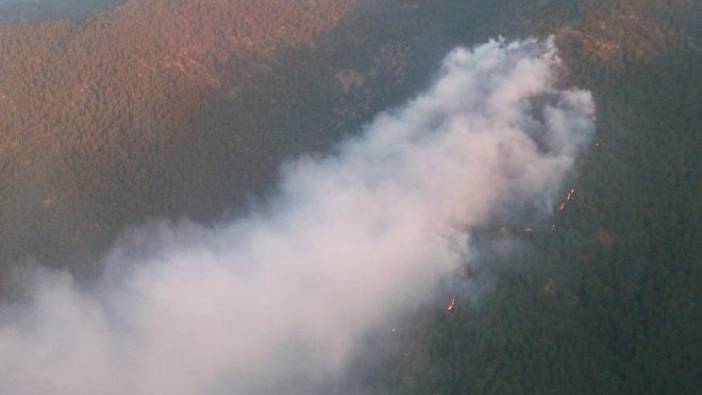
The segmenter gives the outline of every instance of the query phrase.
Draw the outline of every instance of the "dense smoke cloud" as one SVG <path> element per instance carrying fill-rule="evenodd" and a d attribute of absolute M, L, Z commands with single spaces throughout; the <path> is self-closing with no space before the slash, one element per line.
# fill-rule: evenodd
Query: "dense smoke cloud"
<path fill-rule="evenodd" d="M 460 47 L 448 55 L 432 87 L 400 109 L 379 115 L 359 136 L 338 145 L 334 153 L 324 158 L 303 158 L 284 167 L 277 197 L 263 208 L 233 223 L 211 229 L 195 225 L 163 226 L 132 232 L 128 241 L 107 258 L 106 267 L 129 267 L 128 273 L 108 275 L 91 287 L 78 287 L 67 274 L 39 272 L 28 286 L 29 300 L 0 309 L 0 389 L 11 394 L 117 394 L 290 393 L 293 384 L 321 381 L 341 372 L 362 336 L 413 305 L 429 299 L 439 279 L 456 268 L 471 253 L 468 247 L 471 229 L 488 221 L 490 216 L 516 202 L 548 206 L 579 151 L 586 146 L 593 131 L 593 103 L 587 91 L 559 89 L 556 84 L 559 61 L 552 43 L 492 41 L 471 51 Z"/>

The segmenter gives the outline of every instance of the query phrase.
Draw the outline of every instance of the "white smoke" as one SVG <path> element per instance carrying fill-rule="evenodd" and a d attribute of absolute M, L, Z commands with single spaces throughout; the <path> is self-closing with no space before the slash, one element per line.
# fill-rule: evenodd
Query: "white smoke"
<path fill-rule="evenodd" d="M 68 274 L 43 272 L 34 277 L 28 302 L 4 306 L 0 311 L 0 389 L 7 394 L 126 394 L 287 393 L 293 382 L 323 380 L 341 371 L 361 337 L 407 308 L 430 297 L 438 279 L 455 269 L 470 253 L 468 245 L 471 229 L 488 221 L 491 215 L 515 202 L 547 204 L 593 132 L 594 105 L 587 91 L 557 89 L 556 78 L 560 65 L 552 43 L 492 41 L 471 51 L 460 47 L 449 54 L 438 77 L 429 90 L 400 109 L 379 115 L 360 136 L 340 144 L 334 154 L 322 159 L 300 159 L 284 168 L 278 196 L 266 208 L 228 225 L 210 229 L 195 225 L 163 226 L 131 234 L 140 243 L 128 243 L 109 256 L 107 266 L 131 267 L 128 274 L 108 276 L 89 289 L 77 287 Z"/>

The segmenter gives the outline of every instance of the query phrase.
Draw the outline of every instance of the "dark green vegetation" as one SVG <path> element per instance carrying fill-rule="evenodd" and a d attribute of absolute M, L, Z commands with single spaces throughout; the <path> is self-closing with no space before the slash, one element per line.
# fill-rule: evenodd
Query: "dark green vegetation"
<path fill-rule="evenodd" d="M 294 154 L 319 151 L 358 127 L 377 111 L 399 103 L 425 84 L 444 53 L 458 43 L 475 43 L 499 33 L 512 37 L 555 33 L 570 73 L 563 79 L 593 91 L 598 105 L 598 142 L 582 161 L 570 184 L 578 191 L 551 232 L 548 224 L 537 224 L 529 236 L 519 230 L 528 224 L 510 224 L 512 237 L 528 241 L 509 257 L 489 250 L 477 265 L 496 283 L 473 304 L 464 296 L 455 315 L 444 312 L 442 300 L 415 313 L 394 335 L 379 334 L 368 341 L 387 345 L 386 354 L 360 355 L 348 383 L 334 383 L 327 392 L 342 391 L 410 394 L 497 393 L 702 393 L 702 186 L 702 8 L 696 1 L 611 0 L 607 1 L 397 1 L 317 2 L 328 7 L 299 24 L 308 8 L 256 8 L 253 23 L 240 16 L 253 12 L 244 1 L 230 1 L 225 13 L 214 2 L 195 1 L 133 2 L 79 22 L 0 28 L 0 104 L 3 116 L 0 126 L 0 255 L 4 269 L 26 256 L 82 274 L 96 269 L 90 264 L 122 229 L 154 217 L 178 218 L 184 215 L 205 222 L 221 217 L 227 208 L 244 205 L 252 194 L 264 193 L 282 159 Z M 274 35 L 281 24 L 298 33 Z"/>
<path fill-rule="evenodd" d="M 611 71 L 588 65 L 599 74 L 577 76 L 597 93 L 599 117 L 598 147 L 584 160 L 580 176 L 573 181 L 577 196 L 561 215 L 555 232 L 544 230 L 531 237 L 531 248 L 500 266 L 505 257 L 491 256 L 487 264 L 497 267 L 495 292 L 481 297 L 477 307 L 465 300 L 454 315 L 439 310 L 433 314 L 419 313 L 404 327 L 401 340 L 393 340 L 393 349 L 400 350 L 369 383 L 383 393 L 570 393 L 695 394 L 702 390 L 702 254 L 702 136 L 700 110 L 702 103 L 702 56 L 676 48 L 648 63 Z"/>
<path fill-rule="evenodd" d="M 581 9 L 600 23 L 609 23 L 614 31 L 604 31 L 579 20 L 569 21 L 568 31 L 558 36 L 574 83 L 594 91 L 598 105 L 598 137 L 591 153 L 582 160 L 579 174 L 572 182 L 577 196 L 557 218 L 557 228 L 552 232 L 542 225 L 530 236 L 516 236 L 531 242 L 509 258 L 494 253 L 484 258 L 496 281 L 495 290 L 475 305 L 465 299 L 455 314 L 421 312 L 412 317 L 391 342 L 396 353 L 388 360 L 363 362 L 358 365 L 377 363 L 377 373 L 369 374 L 367 383 L 350 385 L 362 394 L 365 385 L 381 393 L 506 393 L 569 393 L 692 394 L 702 391 L 702 139 L 702 54 L 699 30 L 684 21 L 702 20 L 701 7 L 681 4 L 655 8 L 633 2 L 619 5 L 633 14 L 623 15 L 597 4 Z M 634 20 L 629 27 L 618 18 Z"/>

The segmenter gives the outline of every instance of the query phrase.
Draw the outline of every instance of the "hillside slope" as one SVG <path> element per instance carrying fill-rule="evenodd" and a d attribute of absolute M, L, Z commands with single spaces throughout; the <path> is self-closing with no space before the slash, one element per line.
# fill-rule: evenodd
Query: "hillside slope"
<path fill-rule="evenodd" d="M 554 34 L 568 69 L 565 82 L 592 90 L 598 104 L 598 135 L 591 152 L 578 163 L 579 173 L 567 186 L 577 191 L 563 213 L 554 209 L 555 229 L 550 223 L 498 223 L 481 236 L 489 242 L 506 237 L 529 247 L 509 256 L 485 248 L 481 260 L 467 265 L 469 275 L 485 276 L 494 287 L 477 298 L 458 296 L 456 313 L 448 314 L 443 307 L 455 290 L 449 285 L 438 301 L 415 312 L 396 332 L 377 333 L 368 340 L 370 353 L 361 353 L 345 381 L 330 383 L 323 393 L 489 393 L 699 393 L 702 386 L 702 305 L 698 301 L 702 279 L 702 155 L 702 114 L 702 6 L 695 0 L 561 0 L 312 1 L 160 1 L 134 1 L 79 21 L 0 27 L 0 106 L 4 117 L 0 127 L 0 258 L 5 268 L 26 256 L 82 274 L 91 271 L 93 259 L 125 228 L 155 218 L 189 217 L 209 223 L 230 209 L 236 214 L 254 193 L 265 192 L 282 160 L 291 155 L 322 150 L 377 112 L 397 104 L 427 83 L 440 58 L 454 45 L 476 43 L 501 33 L 510 38 Z"/>
<path fill-rule="evenodd" d="M 210 1 L 163 1 L 131 1 L 84 19 L 0 27 L 0 111 L 3 115 L 0 132 L 0 208 L 2 258 L 8 262 L 29 255 L 51 264 L 73 252 L 92 248 L 100 238 L 109 239 L 127 224 L 142 222 L 145 217 L 196 216 L 207 208 L 188 208 L 194 195 L 201 194 L 203 201 L 213 200 L 204 173 L 217 171 L 207 164 L 213 154 L 194 147 L 202 131 L 197 120 L 215 99 L 232 95 L 281 48 L 309 45 L 353 9 L 354 1 Z M 218 142 L 205 141 L 207 148 Z M 212 166 L 225 167 L 220 161 Z"/>
<path fill-rule="evenodd" d="M 369 340 L 369 350 L 386 349 L 386 358 L 378 358 L 378 351 L 360 357 L 355 375 L 346 384 L 330 389 L 339 393 L 472 394 L 518 393 L 589 394 L 593 393 L 696 394 L 702 387 L 702 305 L 697 301 L 702 291 L 702 199 L 702 116 L 702 54 L 699 28 L 689 21 L 702 20 L 702 8 L 698 2 L 680 1 L 665 2 L 629 0 L 625 1 L 586 1 L 545 4 L 553 18 L 545 20 L 538 5 L 523 3 L 523 8 L 515 7 L 520 17 L 509 18 L 504 29 L 519 34 L 555 32 L 563 59 L 569 67 L 568 80 L 594 92 L 598 108 L 598 133 L 591 153 L 581 160 L 579 173 L 568 186 L 576 191 L 563 210 L 554 209 L 554 224 L 506 223 L 484 231 L 481 258 L 467 264 L 468 275 L 495 285 L 488 293 L 464 295 L 459 277 L 433 309 L 426 307 L 406 319 L 393 334 L 379 333 Z M 484 245 L 507 239 L 525 247 L 509 257 Z M 452 295 L 461 295 L 452 314 L 441 308 Z"/>

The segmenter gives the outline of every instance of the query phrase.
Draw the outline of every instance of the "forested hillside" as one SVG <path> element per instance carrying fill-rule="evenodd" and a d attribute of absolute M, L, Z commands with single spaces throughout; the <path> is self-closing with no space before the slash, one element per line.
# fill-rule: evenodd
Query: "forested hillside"
<path fill-rule="evenodd" d="M 209 140 L 198 120 L 215 105 L 217 98 L 237 96 L 237 91 L 283 47 L 310 45 L 319 34 L 328 30 L 353 7 L 353 1 L 262 1 L 260 2 L 238 1 L 131 1 L 84 19 L 0 27 L 0 110 L 4 116 L 0 128 L 0 176 L 2 180 L 0 224 L 3 261 L 13 261 L 28 255 L 52 265 L 62 258 L 87 259 L 91 248 L 112 237 L 126 225 L 144 222 L 145 217 L 198 217 L 208 213 L 221 215 L 221 207 L 233 200 L 216 187 L 226 181 L 211 173 L 230 170 L 228 164 L 216 155 L 239 156 L 235 153 L 216 150 L 236 141 L 237 135 L 217 136 L 228 141 Z M 239 153 L 250 148 L 237 146 Z M 235 172 L 249 171 L 238 167 Z"/>
<path fill-rule="evenodd" d="M 598 130 L 595 142 L 563 190 L 565 207 L 554 207 L 553 218 L 499 218 L 475 240 L 481 255 L 446 285 L 446 293 L 385 332 L 372 334 L 367 341 L 370 354 L 361 349 L 348 377 L 325 387 L 323 393 L 471 394 L 554 393 L 690 393 L 702 393 L 702 89 L 702 4 L 695 0 L 437 1 L 306 0 L 132 1 L 81 19 L 0 27 L 0 257 L 3 277 L 27 259 L 72 269 L 77 275 L 95 274 L 94 260 L 125 228 L 155 219 L 188 217 L 207 223 L 238 212 L 257 194 L 264 193 L 283 159 L 300 153 L 320 151 L 369 120 L 375 112 L 398 104 L 427 84 L 442 56 L 456 44 L 471 45 L 502 33 L 509 38 L 554 35 L 567 70 L 562 81 L 592 90 L 597 103 Z M 481 292 L 462 292 L 469 281 L 485 282 Z M 507 254 L 491 245 L 518 245 Z M 456 296 L 456 308 L 449 313 L 444 305 Z M 6 277 L 0 287 L 12 284 Z"/>
<path fill-rule="evenodd" d="M 687 22 L 702 19 L 700 4 L 673 2 L 663 6 L 654 2 L 581 2 L 578 13 L 582 16 L 568 20 L 558 31 L 557 38 L 570 71 L 569 80 L 594 91 L 598 107 L 598 136 L 590 154 L 582 160 L 580 170 L 568 187 L 576 190 L 570 201 L 564 191 L 564 209 L 554 208 L 554 224 L 517 223 L 486 232 L 485 240 L 527 241 L 510 256 L 488 249 L 480 260 L 468 263 L 469 273 L 479 281 L 495 280 L 494 288 L 485 294 L 464 296 L 453 312 L 420 310 L 392 334 L 379 334 L 368 342 L 378 348 L 390 341 L 387 359 L 362 358 L 357 368 L 364 381 L 353 380 L 339 392 L 416 393 L 510 394 L 515 393 L 581 393 L 694 394 L 702 389 L 702 304 L 702 154 L 702 55 L 700 30 Z M 519 21 L 518 30 L 529 28 L 547 32 L 540 19 Z M 463 295 L 458 285 L 444 297 Z"/>

